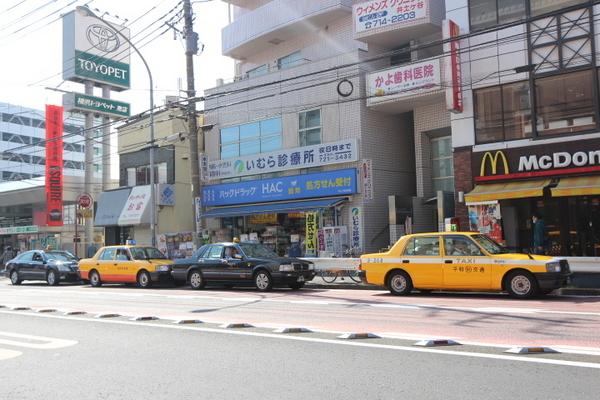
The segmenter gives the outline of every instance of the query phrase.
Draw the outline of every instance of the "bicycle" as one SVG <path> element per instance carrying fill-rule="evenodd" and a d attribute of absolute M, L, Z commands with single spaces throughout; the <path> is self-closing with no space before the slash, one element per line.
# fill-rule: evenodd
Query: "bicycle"
<path fill-rule="evenodd" d="M 362 281 L 358 270 L 337 269 L 335 270 L 326 270 L 320 271 L 318 275 L 327 283 L 331 283 L 335 282 L 339 278 L 343 281 L 345 277 L 350 278 L 353 282 L 357 283 L 361 283 Z"/>

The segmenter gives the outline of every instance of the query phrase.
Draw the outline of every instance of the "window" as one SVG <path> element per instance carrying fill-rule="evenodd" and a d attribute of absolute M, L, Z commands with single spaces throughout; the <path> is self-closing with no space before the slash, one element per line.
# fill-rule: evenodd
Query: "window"
<path fill-rule="evenodd" d="M 470 0 L 469 7 L 470 22 L 472 31 L 480 30 L 498 25 L 517 21 L 526 17 L 526 7 L 525 0 Z"/>
<path fill-rule="evenodd" d="M 273 118 L 256 122 L 221 129 L 220 133 L 221 139 L 221 159 L 226 159 L 246 155 L 256 154 L 266 152 L 277 150 L 282 148 L 282 123 L 281 118 Z"/>
<path fill-rule="evenodd" d="M 299 143 L 300 147 L 321 144 L 321 132 L 322 128 L 321 123 L 321 109 L 317 109 L 299 113 Z"/>
<path fill-rule="evenodd" d="M 265 64 L 250 70 L 246 73 L 248 78 L 254 78 L 268 73 L 268 68 L 266 64 Z"/>
<path fill-rule="evenodd" d="M 399 65 L 409 63 L 412 61 L 411 48 L 410 44 L 406 44 L 393 50 L 393 54 L 390 58 L 390 66 Z"/>
<path fill-rule="evenodd" d="M 277 63 L 278 67 L 279 71 L 280 70 L 293 67 L 300 64 L 303 60 L 300 50 L 295 52 L 278 59 Z"/>
<path fill-rule="evenodd" d="M 27 252 L 15 258 L 18 260 L 22 262 L 25 262 L 32 261 L 34 253 L 35 252 Z"/>
<path fill-rule="evenodd" d="M 136 186 L 136 168 L 127 168 L 127 186 L 134 187 L 132 186 Z"/>
<path fill-rule="evenodd" d="M 464 237 L 456 236 L 457 237 L 451 236 L 453 237 L 444 237 L 444 248 L 446 256 L 484 256 L 481 250 L 469 239 Z"/>
<path fill-rule="evenodd" d="M 410 239 L 404 251 L 404 255 L 411 256 L 440 256 L 439 241 L 439 237 L 415 237 Z"/>
<path fill-rule="evenodd" d="M 537 126 L 538 136 L 550 135 L 567 132 L 574 132 L 592 129 L 596 127 L 596 121 L 594 109 L 594 82 L 592 70 L 583 71 L 536 79 L 535 83 L 536 91 L 536 101 Z"/>
<path fill-rule="evenodd" d="M 146 185 L 150 184 L 150 165 L 143 165 L 145 166 L 133 167 L 127 168 L 127 186 Z M 167 163 L 163 162 L 155 165 L 155 171 L 154 175 L 155 183 L 167 183 L 168 179 L 167 174 Z"/>
<path fill-rule="evenodd" d="M 486 143 L 498 141 L 520 139 L 532 136 L 530 94 L 528 82 L 524 81 L 481 89 L 474 91 L 474 104 L 476 139 L 476 143 Z"/>
<path fill-rule="evenodd" d="M 578 4 L 587 3 L 589 0 L 530 0 L 531 14 L 534 16 L 543 14 L 547 13 L 571 6 Z"/>
<path fill-rule="evenodd" d="M 114 248 L 108 248 L 103 251 L 99 258 L 101 260 L 114 260 L 115 256 L 116 249 Z"/>
<path fill-rule="evenodd" d="M 433 188 L 435 194 L 439 190 L 443 191 L 454 192 L 454 182 L 453 159 L 451 140 L 450 136 L 431 139 L 432 172 Z"/>
<path fill-rule="evenodd" d="M 214 259 L 220 259 L 222 254 L 223 248 L 223 246 L 219 245 L 215 245 L 211 246 L 206 255 L 205 258 Z"/>
<path fill-rule="evenodd" d="M 116 260 L 121 261 L 130 261 L 130 258 L 128 253 L 126 249 L 117 249 L 116 254 Z"/>

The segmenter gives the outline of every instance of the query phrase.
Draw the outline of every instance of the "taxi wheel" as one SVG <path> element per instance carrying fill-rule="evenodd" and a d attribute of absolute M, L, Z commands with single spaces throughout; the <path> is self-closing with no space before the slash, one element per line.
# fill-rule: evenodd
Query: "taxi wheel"
<path fill-rule="evenodd" d="M 410 294 L 413 288 L 412 281 L 410 277 L 406 272 L 402 271 L 393 271 L 388 278 L 387 285 L 391 293 L 395 295 L 405 295 Z"/>
<path fill-rule="evenodd" d="M 94 270 L 89 273 L 89 281 L 91 286 L 94 287 L 100 287 L 102 284 L 99 273 L 96 271 Z"/>
<path fill-rule="evenodd" d="M 143 270 L 138 273 L 137 278 L 138 279 L 136 279 L 138 287 L 143 288 L 149 288 L 152 286 L 152 282 L 150 274 L 148 271 Z"/>
<path fill-rule="evenodd" d="M 538 286 L 537 281 L 533 275 L 526 271 L 514 271 L 507 276 L 506 281 L 505 287 L 508 292 L 512 297 L 517 298 L 530 298 L 538 294 Z"/>
<path fill-rule="evenodd" d="M 255 285 L 259 291 L 265 292 L 271 290 L 273 286 L 273 281 L 269 273 L 263 270 L 259 271 L 255 275 L 254 279 Z"/>

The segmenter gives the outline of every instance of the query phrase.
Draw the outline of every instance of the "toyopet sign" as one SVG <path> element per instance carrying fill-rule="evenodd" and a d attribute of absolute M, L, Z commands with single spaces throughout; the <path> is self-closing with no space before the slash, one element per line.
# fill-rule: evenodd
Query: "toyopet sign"
<path fill-rule="evenodd" d="M 39 226 L 35 225 L 31 225 L 27 226 L 17 226 L 0 228 L 0 235 L 8 235 L 23 234 L 38 233 L 39 231 Z"/>
<path fill-rule="evenodd" d="M 472 168 L 477 182 L 534 177 L 542 177 L 569 174 L 595 173 L 600 172 L 600 139 L 584 141 L 572 141 L 553 144 L 547 144 L 543 146 L 532 146 L 472 153 Z"/>
<path fill-rule="evenodd" d="M 63 79 L 79 82 L 88 80 L 100 84 L 109 84 L 113 90 L 122 90 L 130 88 L 130 46 L 122 36 L 129 38 L 129 29 L 118 25 L 113 25 L 118 31 L 101 22 L 97 19 L 86 15 L 78 11 L 73 11 L 63 16 Z"/>
<path fill-rule="evenodd" d="M 357 192 L 357 169 L 344 169 L 333 171 L 283 177 L 271 179 L 248 181 L 235 183 L 204 186 L 202 195 L 205 206 L 221 206 L 274 201 L 349 195 Z"/>
<path fill-rule="evenodd" d="M 374 96 L 395 95 L 401 97 L 419 94 L 428 91 L 440 89 L 441 81 L 440 59 L 436 58 L 420 62 L 401 66 L 400 66 L 372 73 L 368 75 L 368 92 L 370 96 Z"/>
<path fill-rule="evenodd" d="M 396 25 L 406 25 L 418 20 L 428 17 L 428 0 L 372 0 L 353 5 L 353 14 L 355 21 L 355 32 L 358 33 L 371 30 L 385 26 Z"/>
<path fill-rule="evenodd" d="M 354 162 L 358 160 L 358 148 L 356 139 L 348 139 L 335 142 L 289 149 L 243 157 L 208 162 L 207 171 L 207 178 L 211 180 L 245 176 L 266 173 L 270 173 L 301 168 L 310 168 L 340 163 Z"/>
<path fill-rule="evenodd" d="M 130 117 L 130 104 L 124 102 L 76 93 L 67 93 L 63 95 L 63 104 L 66 111 L 92 112 L 96 114 L 105 115 L 111 117 Z"/>

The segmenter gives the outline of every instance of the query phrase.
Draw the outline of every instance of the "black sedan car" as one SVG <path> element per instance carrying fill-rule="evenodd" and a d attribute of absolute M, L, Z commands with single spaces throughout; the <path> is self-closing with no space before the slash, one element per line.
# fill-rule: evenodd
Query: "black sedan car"
<path fill-rule="evenodd" d="M 32 250 L 20 254 L 16 257 L 8 262 L 6 266 L 6 273 L 13 285 L 19 285 L 22 281 L 29 280 L 38 280 L 45 281 L 52 286 L 58 285 L 62 281 L 78 282 L 80 279 L 78 272 L 78 259 L 70 253 L 65 251 L 52 251 Z"/>
<path fill-rule="evenodd" d="M 218 243 L 205 245 L 198 249 L 191 258 L 176 260 L 172 267 L 172 276 L 176 284 L 183 284 L 187 282 L 194 289 L 200 289 L 209 284 L 231 286 L 254 286 L 260 291 L 269 291 L 275 286 L 287 286 L 296 290 L 302 288 L 306 282 L 312 280 L 316 274 L 312 263 L 301 259 L 280 257 L 266 246 L 256 243 Z"/>

